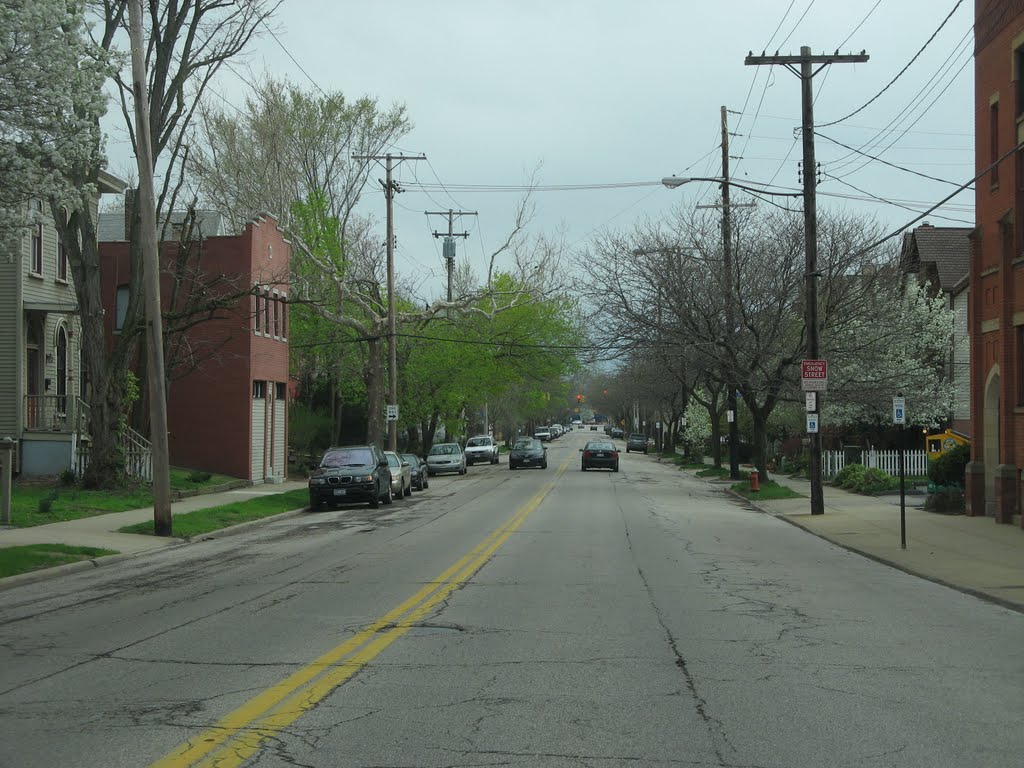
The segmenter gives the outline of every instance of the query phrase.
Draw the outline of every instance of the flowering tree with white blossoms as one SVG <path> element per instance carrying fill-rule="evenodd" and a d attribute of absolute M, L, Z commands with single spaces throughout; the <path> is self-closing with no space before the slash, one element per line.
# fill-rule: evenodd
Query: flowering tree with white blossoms
<path fill-rule="evenodd" d="M 27 204 L 30 199 L 43 199 L 72 213 L 92 204 L 96 186 L 85 183 L 71 172 L 74 167 L 101 167 L 103 147 L 98 122 L 107 107 L 102 87 L 109 74 L 105 52 L 88 39 L 84 19 L 85 3 L 72 0 L 0 0 L 0 180 L 0 237 L 9 238 L 5 245 L 12 247 L 22 228 L 31 223 Z"/>
<path fill-rule="evenodd" d="M 828 397 L 824 400 L 823 423 L 838 425 L 858 423 L 887 424 L 891 422 L 892 397 L 900 394 L 906 398 L 908 415 L 912 423 L 933 426 L 948 418 L 955 394 L 955 382 L 941 374 L 942 365 L 953 351 L 955 313 L 946 307 L 942 296 L 932 296 L 928 287 L 910 279 L 904 287 L 894 277 L 888 290 L 873 293 L 866 298 L 869 311 L 833 327 L 823 341 L 829 361 Z"/>

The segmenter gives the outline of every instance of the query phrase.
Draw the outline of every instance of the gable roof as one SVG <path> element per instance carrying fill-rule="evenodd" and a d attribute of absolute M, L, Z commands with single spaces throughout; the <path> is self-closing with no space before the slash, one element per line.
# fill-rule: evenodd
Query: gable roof
<path fill-rule="evenodd" d="M 941 290 L 945 293 L 952 293 L 959 282 L 969 273 L 969 245 L 968 236 L 973 227 L 937 227 L 926 223 L 909 232 L 904 234 L 903 251 L 901 259 L 903 270 L 910 272 L 920 272 L 925 265 L 933 265 L 939 280 Z"/>
<path fill-rule="evenodd" d="M 103 242 L 126 241 L 125 218 L 124 212 L 107 212 L 99 214 L 98 228 L 98 241 Z M 218 211 L 196 209 L 196 225 L 201 237 L 220 236 L 225 234 L 224 218 Z M 170 226 L 179 225 L 186 219 L 187 211 L 177 211 L 170 214 Z"/>

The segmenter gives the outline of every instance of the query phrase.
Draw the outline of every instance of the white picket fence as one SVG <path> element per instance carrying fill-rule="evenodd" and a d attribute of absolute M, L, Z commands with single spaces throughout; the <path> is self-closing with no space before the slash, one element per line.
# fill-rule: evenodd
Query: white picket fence
<path fill-rule="evenodd" d="M 852 463 L 861 463 L 866 467 L 879 469 L 894 477 L 899 475 L 899 450 L 886 450 L 882 451 L 871 449 L 861 451 L 861 461 Z M 904 456 L 904 471 L 906 476 L 927 476 L 928 462 L 926 451 L 918 449 L 905 451 Z M 826 479 L 833 479 L 846 464 L 846 454 L 841 451 L 822 451 L 822 476 Z"/>

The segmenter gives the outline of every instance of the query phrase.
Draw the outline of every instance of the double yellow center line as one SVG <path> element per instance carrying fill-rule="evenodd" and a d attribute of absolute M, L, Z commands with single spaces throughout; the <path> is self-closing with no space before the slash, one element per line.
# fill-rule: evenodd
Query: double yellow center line
<path fill-rule="evenodd" d="M 180 745 L 163 758 L 152 764 L 151 768 L 230 768 L 239 766 L 258 751 L 262 742 L 274 736 L 316 705 L 404 634 L 454 591 L 466 583 L 541 503 L 568 466 L 567 460 L 557 469 L 554 479 L 548 482 L 507 521 L 467 554 L 408 599 L 352 637 L 259 694 L 222 718 L 214 725 Z"/>

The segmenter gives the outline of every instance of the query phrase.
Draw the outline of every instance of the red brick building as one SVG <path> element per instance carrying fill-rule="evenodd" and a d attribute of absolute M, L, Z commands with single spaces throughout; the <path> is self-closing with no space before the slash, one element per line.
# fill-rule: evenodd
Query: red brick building
<path fill-rule="evenodd" d="M 983 174 L 975 184 L 977 226 L 971 237 L 969 316 L 971 359 L 971 417 L 972 457 L 967 476 L 967 510 L 971 515 L 993 515 L 998 522 L 1009 523 L 1020 513 L 1021 469 L 1024 465 L 1024 266 L 1021 231 L 1016 222 L 1024 213 L 1024 154 L 1011 152 L 1024 135 L 1024 0 L 975 0 L 975 86 L 976 172 Z"/>
<path fill-rule="evenodd" d="M 166 353 L 172 377 L 168 393 L 169 456 L 173 466 L 201 469 L 259 482 L 280 482 L 287 476 L 288 344 L 288 274 L 291 249 L 273 217 L 266 214 L 247 224 L 242 234 L 231 236 L 195 234 L 191 241 L 194 252 L 182 278 L 182 249 L 178 242 L 161 243 L 161 294 L 165 314 L 192 311 L 211 296 L 224 299 L 216 311 L 197 315 L 199 322 L 170 339 Z M 131 272 L 122 214 L 107 214 L 101 224 L 102 289 L 109 337 L 119 332 L 124 315 Z M 208 231 L 219 231 L 215 215 L 203 214 Z"/>

